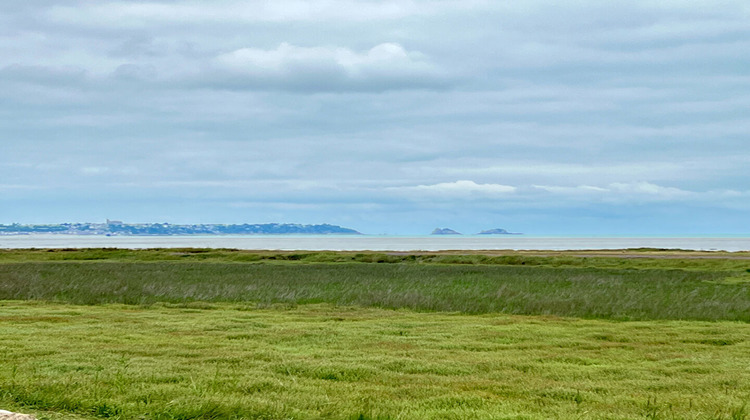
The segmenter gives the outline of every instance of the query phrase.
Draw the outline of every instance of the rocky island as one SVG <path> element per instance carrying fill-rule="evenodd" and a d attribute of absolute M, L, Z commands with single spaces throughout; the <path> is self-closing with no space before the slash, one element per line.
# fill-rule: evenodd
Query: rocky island
<path fill-rule="evenodd" d="M 520 235 L 521 233 L 510 232 L 505 229 L 499 228 L 490 229 L 481 231 L 476 235 Z M 431 235 L 462 235 L 461 233 L 449 228 L 435 228 L 431 233 Z"/>
<path fill-rule="evenodd" d="M 521 233 L 516 233 L 510 232 L 505 229 L 500 228 L 496 228 L 494 229 L 484 230 L 478 233 L 478 235 L 518 235 Z"/>
<path fill-rule="evenodd" d="M 451 229 L 447 228 L 435 228 L 431 233 L 431 235 L 461 235 L 461 233 Z"/>

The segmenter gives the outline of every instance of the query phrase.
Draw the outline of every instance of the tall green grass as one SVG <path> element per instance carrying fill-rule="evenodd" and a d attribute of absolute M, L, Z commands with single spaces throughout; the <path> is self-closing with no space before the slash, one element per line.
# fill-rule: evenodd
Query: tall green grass
<path fill-rule="evenodd" d="M 651 319 L 736 320 L 750 322 L 750 284 L 730 272 L 716 271 L 566 267 L 443 264 L 281 263 L 157 262 L 70 262 L 33 262 L 0 264 L 0 299 L 40 300 L 81 304 L 117 303 L 147 305 L 162 302 L 181 304 L 192 302 L 238 302 L 254 305 L 323 303 L 432 311 L 472 313 L 544 314 L 575 317 L 641 320 Z"/>

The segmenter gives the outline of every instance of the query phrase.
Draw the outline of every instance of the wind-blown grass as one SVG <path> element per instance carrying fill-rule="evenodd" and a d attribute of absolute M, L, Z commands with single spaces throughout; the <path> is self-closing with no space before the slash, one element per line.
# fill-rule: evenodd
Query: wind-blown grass
<path fill-rule="evenodd" d="M 109 418 L 121 420 L 254 419 L 636 419 L 748 419 L 750 392 L 750 274 L 745 256 L 712 254 L 680 259 L 675 252 L 638 251 L 647 257 L 560 253 L 537 255 L 515 253 L 490 255 L 255 252 L 223 250 L 91 250 L 0 250 L 0 406 L 54 420 Z"/>
<path fill-rule="evenodd" d="M 747 419 L 750 390 L 750 335 L 746 324 L 732 322 L 668 321 L 621 322 L 504 315 L 463 315 L 315 305 L 247 310 L 245 305 L 217 304 L 210 310 L 155 305 L 149 308 L 117 305 L 79 306 L 34 302 L 0 301 L 0 406 L 58 419 L 77 413 L 83 418 L 150 419 L 154 420 L 203 419 L 562 419 Z"/>
<path fill-rule="evenodd" d="M 470 313 L 547 314 L 590 318 L 731 320 L 750 321 L 750 282 L 734 281 L 736 273 L 719 271 L 589 268 L 446 264 L 285 263 L 141 262 L 33 262 L 0 264 L 0 299 L 40 300 L 81 304 L 119 303 L 145 305 L 163 302 L 179 304 L 193 302 L 240 302 L 253 305 L 327 303 L 346 306 L 350 305 Z"/>

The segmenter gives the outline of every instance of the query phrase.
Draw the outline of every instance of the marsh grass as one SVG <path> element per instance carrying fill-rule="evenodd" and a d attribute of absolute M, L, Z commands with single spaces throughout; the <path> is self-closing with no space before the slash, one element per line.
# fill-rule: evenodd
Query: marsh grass
<path fill-rule="evenodd" d="M 229 302 L 240 302 L 253 305 L 328 303 L 336 305 L 469 313 L 543 314 L 589 318 L 630 319 L 750 320 L 750 282 L 736 281 L 733 272 L 716 271 L 610 268 L 445 264 L 284 263 L 158 262 L 69 261 L 64 262 L 33 262 L 0 264 L 0 299 L 40 300 L 81 304 L 122 303 L 136 305 L 148 305 L 160 302 L 175 304 Z"/>
<path fill-rule="evenodd" d="M 326 419 L 747 419 L 750 396 L 750 300 L 748 261 L 732 255 L 681 253 L 644 250 L 619 256 L 563 253 L 490 255 L 256 252 L 198 249 L 144 250 L 93 249 L 0 251 L 0 408 L 33 413 L 43 420 Z"/>
<path fill-rule="evenodd" d="M 81 306 L 35 302 L 0 302 L 0 405 L 52 419 L 85 418 L 142 419 L 464 419 L 545 418 L 620 419 L 651 418 L 678 419 L 746 419 L 750 385 L 750 338 L 746 324 L 734 322 L 665 321 L 618 322 L 551 317 L 500 315 L 464 315 L 332 306 L 323 304 L 248 310 L 244 305 L 219 303 L 210 310 L 156 305 L 147 308 L 117 305 Z"/>
<path fill-rule="evenodd" d="M 195 262 L 250 263 L 254 262 L 279 263 L 332 263 L 413 264 L 492 265 L 634 269 L 674 269 L 708 271 L 725 271 L 744 272 L 750 269 L 750 252 L 707 252 L 651 249 L 647 248 L 623 250 L 575 251 L 464 251 L 416 252 L 360 252 L 342 251 L 338 252 L 324 251 L 253 251 L 230 249 L 170 248 L 137 250 L 114 248 L 64 248 L 60 249 L 0 249 L 0 263 L 59 261 L 122 262 L 152 262 L 159 261 L 182 262 Z"/>

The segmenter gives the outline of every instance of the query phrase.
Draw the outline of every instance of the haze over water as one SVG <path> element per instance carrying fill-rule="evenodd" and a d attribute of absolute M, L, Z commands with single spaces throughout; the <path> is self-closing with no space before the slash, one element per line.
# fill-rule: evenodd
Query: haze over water
<path fill-rule="evenodd" d="M 498 236 L 384 236 L 367 235 L 347 236 L 328 235 L 320 236 L 252 235 L 203 236 L 111 236 L 77 235 L 52 235 L 36 235 L 0 236 L 0 249 L 39 248 L 92 248 L 111 247 L 136 249 L 149 248 L 180 248 L 184 247 L 207 248 L 229 248 L 249 250 L 298 250 L 317 251 L 321 250 L 350 251 L 368 250 L 379 251 L 394 251 L 485 250 L 581 250 L 638 248 L 642 247 L 699 250 L 750 251 L 750 237 L 728 236 L 716 237 L 545 237 L 520 235 Z"/>

